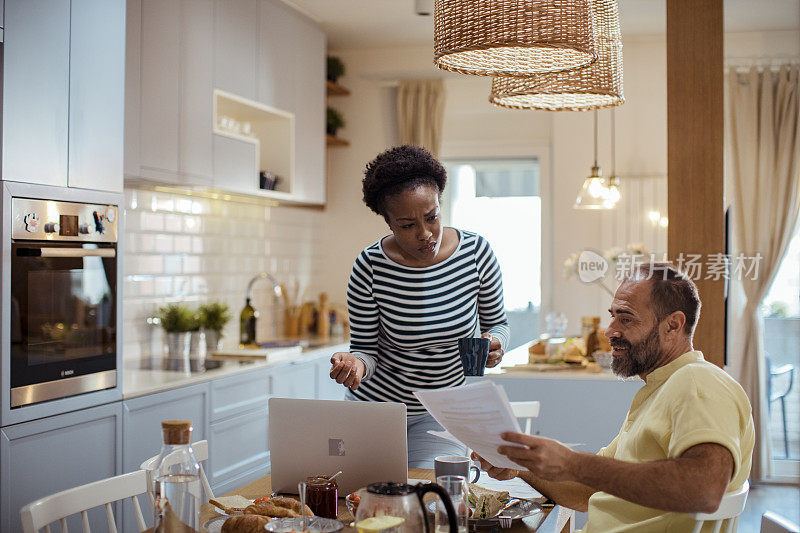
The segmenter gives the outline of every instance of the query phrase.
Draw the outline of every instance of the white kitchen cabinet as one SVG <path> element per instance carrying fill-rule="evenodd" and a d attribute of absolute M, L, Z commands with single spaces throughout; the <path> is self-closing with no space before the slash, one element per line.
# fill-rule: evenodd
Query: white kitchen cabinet
<path fill-rule="evenodd" d="M 22 531 L 19 512 L 21 507 L 37 499 L 66 489 L 117 475 L 122 473 L 122 409 L 120 401 L 101 406 L 5 427 L 0 432 L 0 480 L 0 531 L 7 532 Z M 105 514 L 101 506 L 89 512 L 91 529 L 95 531 L 107 531 Z M 70 531 L 80 531 L 80 517 L 73 516 L 68 522 Z"/>
<path fill-rule="evenodd" d="M 305 360 L 301 362 L 291 362 L 287 364 L 274 367 L 271 372 L 271 386 L 272 396 L 284 398 L 311 399 L 316 399 L 317 367 L 314 360 Z"/>
<path fill-rule="evenodd" d="M 210 59 L 214 53 L 214 41 L 211 37 L 214 33 L 214 0 L 182 0 L 180 58 L 180 80 L 181 86 L 179 120 L 178 153 L 179 173 L 187 183 L 194 185 L 212 185 L 214 172 L 213 167 L 212 138 L 213 123 L 212 110 L 212 100 L 214 64 Z"/>
<path fill-rule="evenodd" d="M 125 46 L 125 0 L 71 0 L 71 18 L 69 68 L 69 109 L 68 186 L 73 187 L 121 192 L 123 187 L 124 66 Z"/>
<path fill-rule="evenodd" d="M 215 134 L 213 138 L 214 178 L 213 182 L 215 187 L 229 191 L 250 194 L 257 190 L 259 177 L 256 165 L 257 157 L 257 146 L 256 142 L 237 139 L 226 136 Z"/>
<path fill-rule="evenodd" d="M 174 183 L 178 170 L 179 111 L 181 99 L 180 72 L 180 32 L 181 0 L 141 0 L 141 22 L 140 43 L 128 41 L 128 46 L 140 47 L 140 111 L 139 152 L 138 157 L 142 176 Z"/>
<path fill-rule="evenodd" d="M 256 99 L 256 90 L 257 53 L 256 48 L 258 29 L 258 8 L 259 0 L 215 0 L 214 43 L 213 63 L 214 67 L 214 87 L 250 99 Z"/>
<path fill-rule="evenodd" d="M 3 56 L 2 157 L 2 179 L 7 180 L 61 186 L 67 186 L 68 146 L 68 108 L 69 100 L 70 0 L 6 0 L 5 5 Z"/>
<path fill-rule="evenodd" d="M 259 5 L 260 32 L 259 37 L 258 88 L 258 99 L 263 103 L 292 113 L 295 118 L 294 140 L 295 162 L 293 176 L 292 196 L 295 201 L 318 204 L 325 203 L 325 36 L 322 30 L 313 22 L 278 0 L 264 0 Z"/>

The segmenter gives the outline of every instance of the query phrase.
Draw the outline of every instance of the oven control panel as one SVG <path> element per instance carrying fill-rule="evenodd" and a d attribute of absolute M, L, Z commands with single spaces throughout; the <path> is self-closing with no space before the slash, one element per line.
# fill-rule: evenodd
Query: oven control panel
<path fill-rule="evenodd" d="M 91 204 L 13 197 L 12 202 L 12 239 L 96 242 L 118 242 L 118 205 Z"/>

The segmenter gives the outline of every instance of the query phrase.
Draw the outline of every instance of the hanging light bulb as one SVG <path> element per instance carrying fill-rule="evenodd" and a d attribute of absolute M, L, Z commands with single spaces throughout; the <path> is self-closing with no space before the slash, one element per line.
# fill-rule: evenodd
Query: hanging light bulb
<path fill-rule="evenodd" d="M 573 206 L 576 209 L 609 209 L 609 191 L 597 161 L 597 148 L 598 144 L 597 135 L 597 109 L 594 112 L 594 163 L 591 169 L 590 175 L 586 178 Z"/>

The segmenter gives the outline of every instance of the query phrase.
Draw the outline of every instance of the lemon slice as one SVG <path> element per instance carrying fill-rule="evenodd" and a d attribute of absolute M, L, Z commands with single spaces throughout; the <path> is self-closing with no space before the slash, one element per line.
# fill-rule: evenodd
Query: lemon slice
<path fill-rule="evenodd" d="M 405 519 L 401 517 L 389 516 L 375 516 L 359 521 L 354 525 L 359 533 L 373 533 L 398 526 L 404 523 Z"/>

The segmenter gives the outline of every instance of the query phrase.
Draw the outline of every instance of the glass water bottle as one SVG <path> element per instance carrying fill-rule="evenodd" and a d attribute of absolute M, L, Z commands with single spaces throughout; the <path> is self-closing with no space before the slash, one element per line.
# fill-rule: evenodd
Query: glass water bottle
<path fill-rule="evenodd" d="M 188 420 L 168 420 L 162 422 L 163 445 L 153 473 L 154 487 L 154 533 L 171 533 L 176 532 L 187 533 L 200 531 L 200 512 L 202 489 L 198 465 L 190 445 L 192 423 Z"/>

